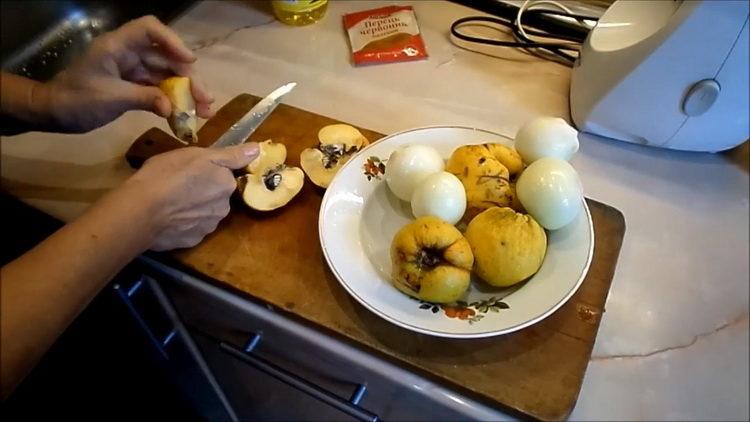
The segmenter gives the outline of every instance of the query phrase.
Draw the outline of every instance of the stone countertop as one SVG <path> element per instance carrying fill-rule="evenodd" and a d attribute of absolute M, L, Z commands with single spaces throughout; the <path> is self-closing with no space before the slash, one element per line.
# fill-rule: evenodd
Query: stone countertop
<path fill-rule="evenodd" d="M 749 185 L 746 146 L 732 154 L 701 154 L 666 151 L 582 135 L 580 152 L 571 160 L 581 176 L 587 196 L 620 209 L 626 217 L 627 232 L 594 352 L 572 419 L 749 419 L 748 324 Z M 284 102 L 385 134 L 427 125 L 459 125 L 479 127 L 512 136 L 526 120 L 540 115 L 559 116 L 569 120 L 568 95 L 570 71 L 567 67 L 515 52 L 487 49 L 474 53 L 450 43 L 447 30 L 454 20 L 477 12 L 452 3 L 426 1 L 400 2 L 414 6 L 430 57 L 425 61 L 357 68 L 350 64 L 348 43 L 339 17 L 344 13 L 378 7 L 378 1 L 331 2 L 326 19 L 308 27 L 289 27 L 278 22 L 257 4 L 241 1 L 199 3 L 172 25 L 198 55 L 197 69 L 221 105 L 242 91 L 263 95 L 284 82 L 297 81 L 300 85 Z M 31 133 L 2 139 L 2 189 L 63 220 L 72 220 L 97 198 L 132 173 L 122 157 L 134 138 L 154 125 L 168 131 L 165 121 L 143 112 L 130 112 L 111 124 L 85 135 Z"/>

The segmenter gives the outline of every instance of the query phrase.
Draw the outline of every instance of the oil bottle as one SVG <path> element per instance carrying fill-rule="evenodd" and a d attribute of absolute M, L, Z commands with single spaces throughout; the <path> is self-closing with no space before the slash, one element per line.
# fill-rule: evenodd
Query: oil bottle
<path fill-rule="evenodd" d="M 286 24 L 297 26 L 307 25 L 315 22 L 323 18 L 326 12 L 328 4 L 328 0 L 272 0 L 273 9 L 277 19 Z"/>

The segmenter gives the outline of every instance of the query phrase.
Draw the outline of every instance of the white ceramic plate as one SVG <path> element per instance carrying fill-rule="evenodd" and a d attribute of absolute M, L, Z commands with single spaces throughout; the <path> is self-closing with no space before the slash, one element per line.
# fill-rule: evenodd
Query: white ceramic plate
<path fill-rule="evenodd" d="M 413 219 L 409 203 L 401 201 L 390 193 L 383 177 L 366 177 L 365 167 L 371 156 L 386 160 L 394 149 L 409 144 L 424 144 L 432 146 L 447 159 L 454 149 L 462 145 L 492 142 L 512 145 L 512 140 L 496 133 L 465 127 L 428 127 L 406 131 L 388 136 L 362 150 L 342 167 L 326 191 L 320 210 L 319 231 L 321 246 L 328 264 L 343 287 L 360 303 L 372 312 L 401 327 L 429 335 L 456 338 L 477 338 L 506 334 L 531 325 L 547 317 L 566 302 L 576 291 L 586 275 L 592 256 L 594 239 L 591 218 L 584 200 L 583 210 L 572 223 L 560 230 L 548 232 L 548 247 L 542 267 L 531 279 L 519 285 L 504 289 L 492 288 L 475 279 L 459 307 L 449 307 L 424 303 L 408 297 L 390 284 L 391 264 L 389 254 L 391 240 L 398 230 Z"/>

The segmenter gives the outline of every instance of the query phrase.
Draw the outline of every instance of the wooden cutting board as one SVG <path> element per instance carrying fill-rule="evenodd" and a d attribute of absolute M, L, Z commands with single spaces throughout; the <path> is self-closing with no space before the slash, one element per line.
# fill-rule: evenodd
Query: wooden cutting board
<path fill-rule="evenodd" d="M 327 266 L 319 244 L 317 225 L 319 207 L 324 192 L 307 180 L 302 192 L 284 208 L 270 213 L 253 213 L 238 199 L 233 200 L 232 211 L 215 232 L 194 248 L 173 252 L 165 258 L 241 294 L 247 294 L 327 332 L 352 342 L 410 369 L 460 390 L 491 405 L 524 417 L 557 420 L 567 418 L 575 404 L 590 357 L 615 268 L 625 229 L 623 214 L 611 207 L 588 199 L 595 232 L 594 256 L 587 277 L 576 294 L 560 309 L 543 321 L 516 333 L 492 338 L 469 340 L 443 339 L 415 333 L 393 325 L 366 310 L 345 292 Z M 300 151 L 317 143 L 317 132 L 323 126 L 338 122 L 330 118 L 282 104 L 249 139 L 259 141 L 271 138 L 288 146 L 288 163 L 298 166 Z M 244 93 L 231 101 L 199 130 L 199 145 L 208 146 L 260 99 Z M 155 127 L 137 139 L 127 154 L 128 161 L 136 166 L 154 153 L 182 146 L 174 138 Z M 379 133 L 359 128 L 371 142 L 383 137 Z"/>

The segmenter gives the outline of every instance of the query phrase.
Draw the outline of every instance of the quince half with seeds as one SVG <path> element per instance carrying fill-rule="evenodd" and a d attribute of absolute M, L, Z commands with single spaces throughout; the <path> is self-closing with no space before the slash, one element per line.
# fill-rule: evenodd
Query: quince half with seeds
<path fill-rule="evenodd" d="M 333 124 L 322 127 L 318 134 L 319 143 L 316 147 L 303 150 L 300 156 L 300 165 L 313 183 L 321 188 L 327 188 L 332 179 L 341 167 L 358 151 L 370 143 L 355 127 L 344 124 Z"/>
<path fill-rule="evenodd" d="M 248 174 L 241 176 L 237 179 L 238 189 L 241 193 L 243 200 L 250 208 L 260 211 L 270 211 L 282 207 L 291 201 L 302 189 L 304 182 L 304 174 L 301 169 L 284 164 L 287 154 L 285 145 L 267 140 L 259 144 L 260 150 L 258 157 L 246 167 Z"/>
<path fill-rule="evenodd" d="M 181 76 L 174 76 L 163 80 L 159 85 L 160 90 L 165 94 L 170 101 L 172 108 L 171 114 L 167 119 L 169 125 L 175 135 L 184 142 L 197 143 L 197 123 L 196 108 L 191 89 L 191 81 L 189 77 Z"/>

